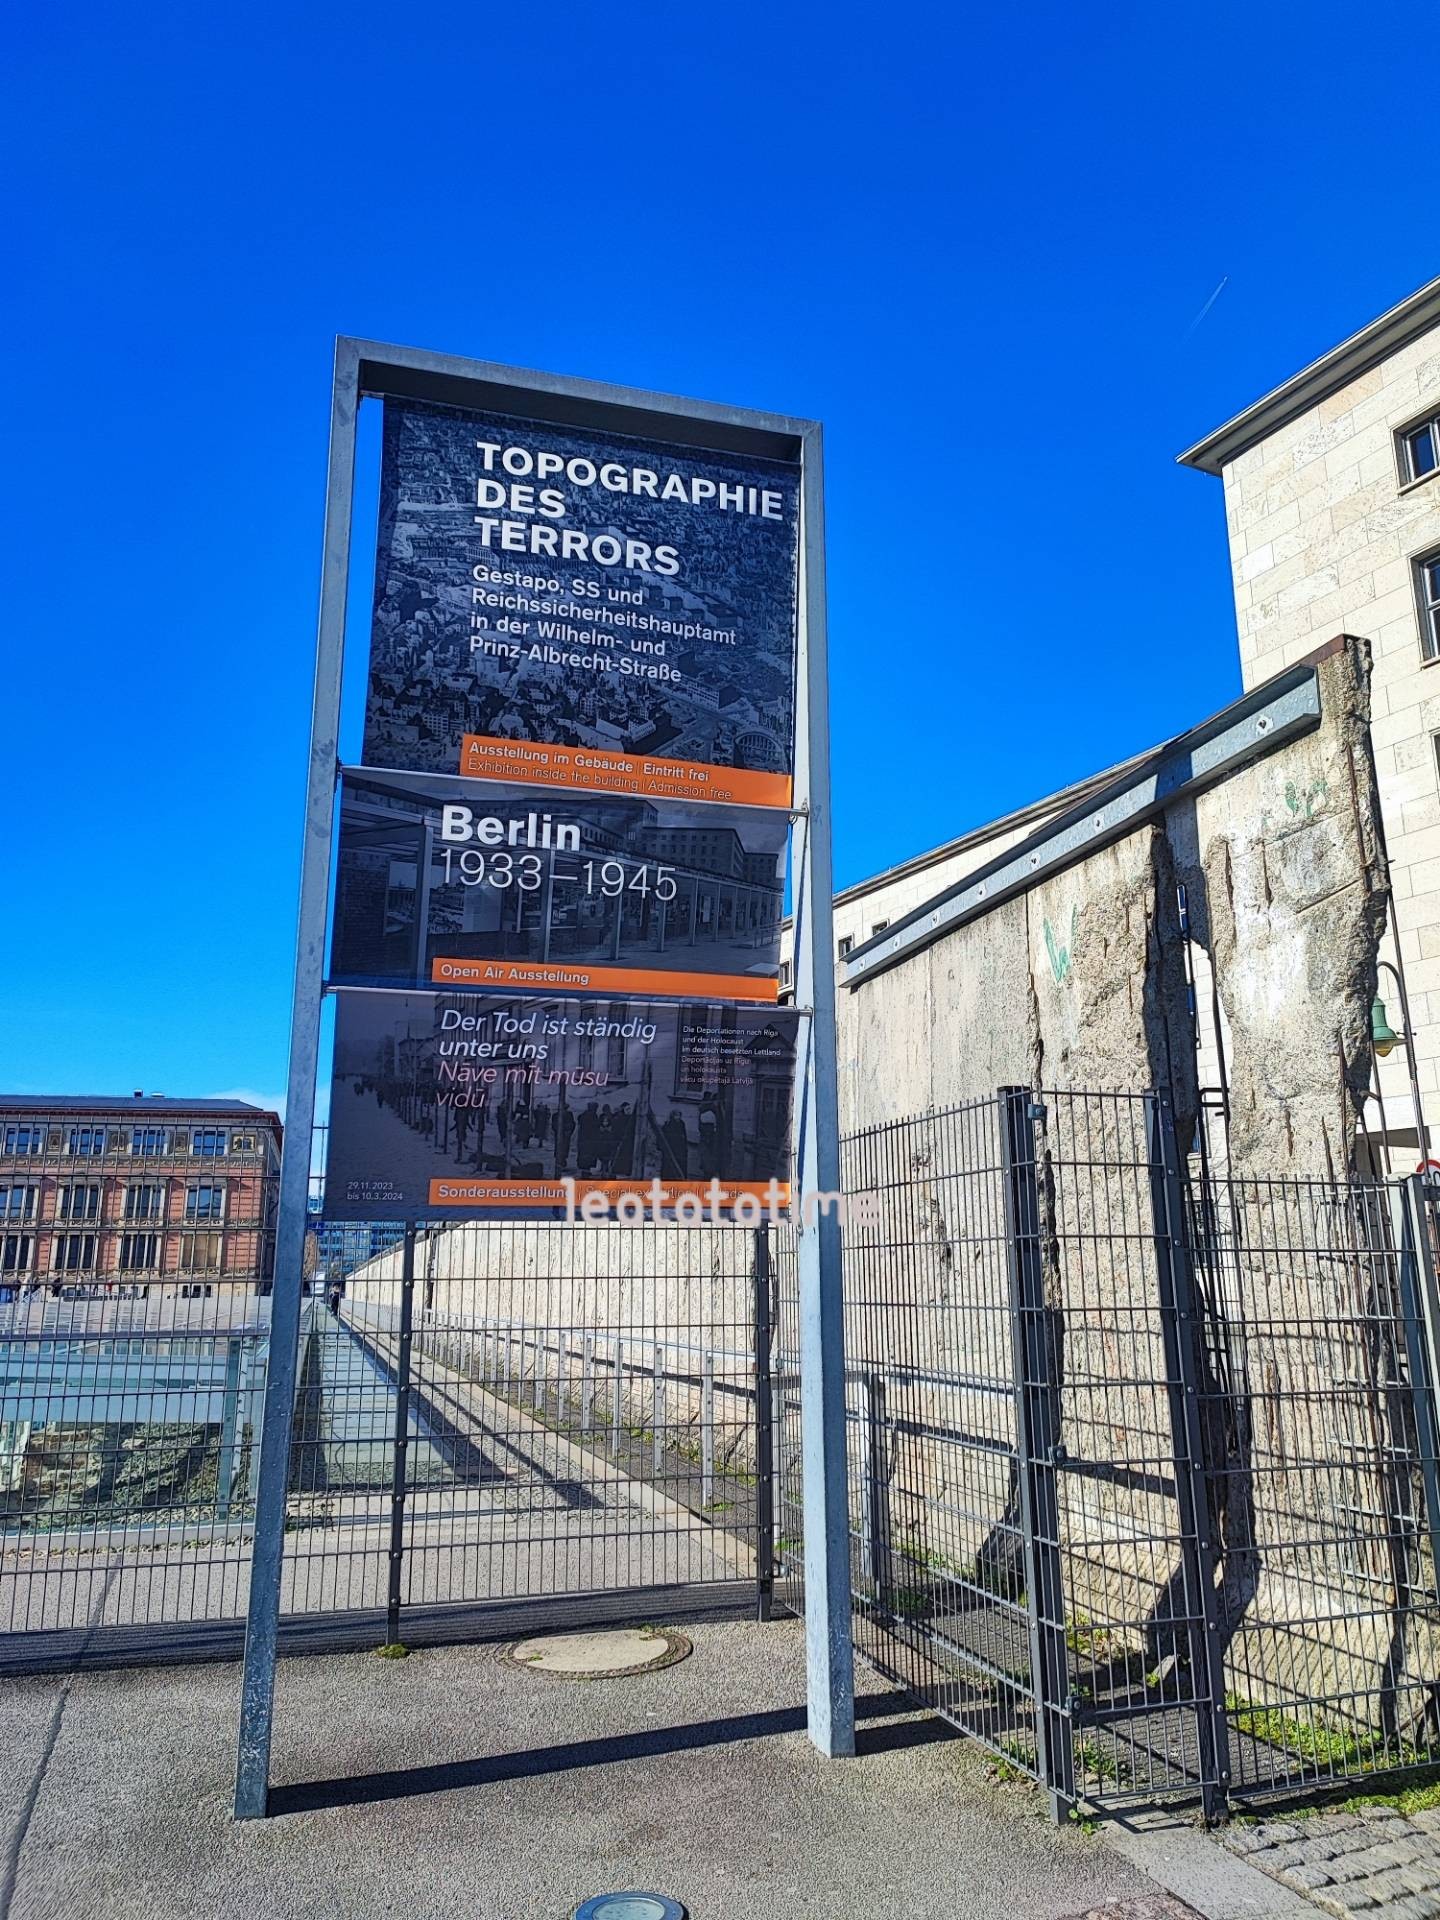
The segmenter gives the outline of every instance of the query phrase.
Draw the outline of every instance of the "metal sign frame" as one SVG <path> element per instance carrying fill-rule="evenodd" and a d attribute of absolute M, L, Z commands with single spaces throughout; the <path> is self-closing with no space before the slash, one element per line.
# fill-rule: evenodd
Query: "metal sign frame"
<path fill-rule="evenodd" d="M 819 423 L 341 336 L 336 344 L 321 584 L 274 1283 L 240 1709 L 234 1812 L 239 1820 L 267 1814 L 285 1512 L 325 968 L 358 420 L 362 398 L 388 396 L 478 409 L 674 442 L 682 429 L 686 446 L 798 461 L 800 471 L 793 858 L 796 1002 L 806 1012 L 795 1098 L 793 1194 L 839 1193 L 839 1172 L 822 451 Z M 797 1218 L 800 1304 L 808 1710 L 811 1739 L 826 1756 L 854 1753 L 854 1726 L 839 1216 L 830 1206 Z"/>

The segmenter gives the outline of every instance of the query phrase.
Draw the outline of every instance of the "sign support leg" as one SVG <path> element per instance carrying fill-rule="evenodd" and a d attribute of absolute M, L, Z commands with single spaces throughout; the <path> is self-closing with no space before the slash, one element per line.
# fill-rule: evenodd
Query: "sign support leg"
<path fill-rule="evenodd" d="M 352 341 L 337 344 L 314 695 L 276 1248 L 239 1724 L 234 1812 L 237 1819 L 264 1818 L 267 1806 L 286 1498 L 292 1428 L 325 956 L 327 914 L 358 403 L 358 354 Z"/>
<path fill-rule="evenodd" d="M 808 1731 L 819 1752 L 835 1758 L 854 1754 L 854 1695 L 839 1201 L 806 1207 L 806 1198 L 838 1196 L 840 1184 L 823 505 L 820 427 L 814 424 L 804 434 L 802 471 L 795 804 L 801 820 L 794 886 L 796 1004 L 813 1012 L 801 1025 L 803 1063 L 797 1090 L 793 1205 L 800 1209 L 797 1221 Z"/>

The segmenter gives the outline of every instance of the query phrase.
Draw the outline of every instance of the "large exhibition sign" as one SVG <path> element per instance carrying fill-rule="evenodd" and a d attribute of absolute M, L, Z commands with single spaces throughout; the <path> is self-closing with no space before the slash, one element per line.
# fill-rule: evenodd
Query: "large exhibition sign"
<path fill-rule="evenodd" d="M 386 396 L 377 571 L 363 754 L 366 765 L 621 793 L 786 808 L 792 799 L 798 465 L 684 443 L 681 421 L 675 443 Z"/>
<path fill-rule="evenodd" d="M 592 1195 L 613 1205 L 628 1197 L 671 1205 L 684 1193 L 730 1206 L 741 1193 L 780 1207 L 789 1201 L 792 1097 L 799 1017 L 794 1011 L 635 999 L 599 1001 L 454 993 L 339 991 L 326 1176 L 326 1214 L 335 1219 L 401 1220 L 525 1210 L 564 1214 Z"/>
<path fill-rule="evenodd" d="M 788 1208 L 801 1389 L 812 1737 L 824 1752 L 853 1752 L 821 458 L 818 422 L 346 338 L 337 342 L 270 1345 L 254 1522 L 235 1798 L 238 1819 L 267 1812 L 273 1691 L 317 1095 L 333 1007 L 324 1219 L 401 1223 L 398 1317 L 389 1336 L 401 1459 L 414 1336 L 419 1231 L 469 1221 L 643 1223 L 723 1220 L 753 1252 L 758 1383 L 766 1365 L 772 1222 Z M 368 661 L 346 661 L 355 527 L 374 512 L 378 533 Z M 804 1006 L 781 1007 L 778 943 L 787 857 L 793 858 L 795 989 Z M 694 1235 L 633 1264 L 637 1287 L 711 1258 Z M 386 1619 L 389 1642 L 400 1641 L 404 1515 L 396 1495 Z M 544 1324 L 545 1259 L 586 1266 L 561 1225 L 535 1243 L 538 1326 Z M 378 484 L 363 498 L 362 422 L 373 403 L 383 408 Z M 363 740 L 352 753 L 342 695 L 364 680 Z"/>
<path fill-rule="evenodd" d="M 411 987 L 446 986 L 579 993 L 671 994 L 715 1000 L 776 1001 L 788 817 L 781 811 L 557 791 L 432 774 L 366 772 L 343 775 L 335 907 L 329 975 L 334 984 Z"/>
<path fill-rule="evenodd" d="M 778 1010 L 780 937 L 795 758 L 800 459 L 770 457 L 785 438 L 676 420 L 673 439 L 629 433 L 634 416 L 570 405 L 517 391 L 514 412 L 385 393 L 375 593 L 361 763 L 343 772 L 327 981 L 338 997 L 325 1206 L 335 1218 L 493 1217 L 495 1209 L 572 1209 L 576 1199 L 719 1189 L 728 1197 L 788 1190 L 797 1015 Z"/>

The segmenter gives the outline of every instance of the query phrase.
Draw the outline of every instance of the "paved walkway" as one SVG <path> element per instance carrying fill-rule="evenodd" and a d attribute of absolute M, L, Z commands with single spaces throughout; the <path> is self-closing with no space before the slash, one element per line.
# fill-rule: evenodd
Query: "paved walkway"
<path fill-rule="evenodd" d="M 1305 1894 L 1323 1911 L 1344 1920 L 1355 1913 L 1369 1920 L 1440 1920 L 1440 1808 L 1406 1816 L 1388 1807 L 1361 1807 L 1354 1810 L 1231 1825 L 1223 1835 L 1226 1846 L 1284 1886 Z"/>
<path fill-rule="evenodd" d="M 407 1605 L 440 1605 L 544 1593 L 575 1593 L 753 1579 L 754 1555 L 748 1541 L 670 1496 L 688 1474 L 685 1461 L 669 1460 L 658 1487 L 548 1427 L 538 1416 L 421 1356 L 411 1403 L 404 1589 Z M 307 1303 L 318 1327 L 299 1416 L 298 1463 L 282 1577 L 282 1611 L 306 1615 L 385 1605 L 390 1540 L 394 1335 L 337 1322 Z M 249 1524 L 238 1521 L 149 1528 L 134 1525 L 9 1535 L 0 1546 L 0 1629 L 25 1635 L 107 1629 L 141 1623 L 240 1620 L 248 1598 Z"/>
<path fill-rule="evenodd" d="M 803 1634 L 798 1622 L 688 1628 L 695 1652 L 677 1665 L 637 1677 L 576 1683 L 511 1668 L 485 1648 L 439 1648 L 393 1663 L 363 1655 L 282 1662 L 275 1738 L 276 1818 L 238 1826 L 228 1818 L 238 1671 L 218 1666 L 13 1681 L 0 1694 L 0 1920 L 191 1920 L 370 1920 L 563 1920 L 585 1896 L 609 1889 L 650 1885 L 686 1901 L 694 1920 L 860 1920 L 878 1912 L 935 1920 L 976 1912 L 1012 1920 L 1177 1920 L 1189 1911 L 1094 1835 L 1049 1827 L 1034 1792 L 993 1782 L 983 1755 L 932 1719 L 904 1717 L 879 1680 L 862 1680 L 862 1754 L 852 1762 L 824 1762 L 803 1733 Z"/>

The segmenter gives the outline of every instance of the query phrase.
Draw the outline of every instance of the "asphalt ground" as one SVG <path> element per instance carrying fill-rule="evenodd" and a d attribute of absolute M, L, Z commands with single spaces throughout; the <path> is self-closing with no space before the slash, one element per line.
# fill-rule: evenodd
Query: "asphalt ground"
<path fill-rule="evenodd" d="M 684 1900 L 694 1920 L 847 1920 L 887 1913 L 918 1920 L 976 1913 L 1011 1920 L 1052 1920 L 1140 1901 L 1166 1913 L 1157 1884 L 1093 1833 L 1052 1829 L 1033 1790 L 993 1779 L 984 1754 L 933 1719 L 904 1716 L 880 1679 L 861 1678 L 860 1753 L 851 1761 L 821 1759 L 803 1732 L 803 1629 L 789 1622 L 688 1626 L 692 1656 L 662 1670 L 621 1678 L 572 1682 L 505 1665 L 494 1647 L 443 1647 L 389 1662 L 367 1654 L 286 1660 L 279 1669 L 272 1819 L 236 1825 L 229 1816 L 238 1671 L 233 1665 L 84 1673 L 10 1681 L 0 1694 L 0 1796 L 6 1831 L 0 1862 L 0 1920 L 242 1920 L 395 1915 L 431 1920 L 563 1920 L 586 1895 L 626 1887 L 652 1888 Z"/>

